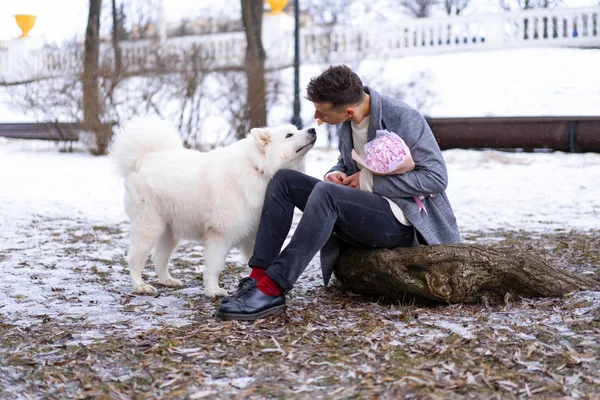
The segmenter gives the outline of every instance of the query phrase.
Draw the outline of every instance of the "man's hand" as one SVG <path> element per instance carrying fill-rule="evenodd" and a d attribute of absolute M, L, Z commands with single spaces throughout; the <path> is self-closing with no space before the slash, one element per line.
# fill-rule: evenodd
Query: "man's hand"
<path fill-rule="evenodd" d="M 356 188 L 360 189 L 360 180 L 359 182 L 360 176 L 360 171 L 356 173 L 343 179 L 342 184 Z"/>
<path fill-rule="evenodd" d="M 325 181 L 333 182 L 334 183 L 343 184 L 344 179 L 348 178 L 347 177 L 346 173 L 340 172 L 332 172 L 325 177 Z"/>

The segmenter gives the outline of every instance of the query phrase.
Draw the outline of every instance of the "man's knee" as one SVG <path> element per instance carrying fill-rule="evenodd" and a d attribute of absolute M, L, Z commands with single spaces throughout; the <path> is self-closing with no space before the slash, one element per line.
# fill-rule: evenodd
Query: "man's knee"
<path fill-rule="evenodd" d="M 290 187 L 294 185 L 291 184 L 296 181 L 300 177 L 301 173 L 297 171 L 289 169 L 282 169 L 277 171 L 269 183 L 267 188 L 267 192 L 272 192 L 281 190 L 285 190 Z"/>
<path fill-rule="evenodd" d="M 342 188 L 341 185 L 330 182 L 321 181 L 316 184 L 312 193 L 311 192 L 311 197 L 313 201 L 322 202 L 324 201 L 329 202 L 334 202 L 339 195 Z"/>
<path fill-rule="evenodd" d="M 283 184 L 284 185 L 294 179 L 295 175 L 294 173 L 297 172 L 289 169 L 282 169 L 278 171 L 277 171 L 269 183 L 269 187 L 279 186 Z"/>
<path fill-rule="evenodd" d="M 277 171 L 271 180 L 276 181 L 287 181 L 295 179 L 300 175 L 303 174 L 300 172 L 295 170 L 289 169 L 282 169 L 278 171 Z"/>

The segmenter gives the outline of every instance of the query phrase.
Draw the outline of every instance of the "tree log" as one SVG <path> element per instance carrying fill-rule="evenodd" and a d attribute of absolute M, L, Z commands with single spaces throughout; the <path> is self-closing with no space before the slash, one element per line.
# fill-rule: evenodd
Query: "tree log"
<path fill-rule="evenodd" d="M 578 290 L 600 290 L 599 283 L 592 279 L 574 275 L 549 265 L 541 256 L 511 247 L 493 247 L 481 245 L 456 244 L 458 245 L 436 245 L 389 249 L 348 249 L 343 251 L 336 265 L 334 273 L 345 289 L 362 294 L 381 296 L 403 301 L 412 300 L 429 303 L 461 303 L 472 304 L 484 302 L 502 302 L 508 292 L 513 296 L 530 298 L 559 296 Z"/>

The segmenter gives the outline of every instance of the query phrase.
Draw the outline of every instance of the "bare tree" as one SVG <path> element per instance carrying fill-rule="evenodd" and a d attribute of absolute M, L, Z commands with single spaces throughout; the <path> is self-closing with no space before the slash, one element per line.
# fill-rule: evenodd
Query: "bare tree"
<path fill-rule="evenodd" d="M 356 0 L 331 0 L 326 2 L 319 0 L 307 0 L 303 5 L 310 14 L 316 25 L 321 26 L 335 26 L 345 21 L 352 13 L 351 6 L 358 1 Z"/>
<path fill-rule="evenodd" d="M 120 39 L 119 34 L 122 31 L 121 26 L 122 20 L 120 20 L 119 10 L 117 8 L 116 0 L 111 0 L 112 4 L 112 23 L 113 21 L 112 29 L 112 39 L 114 55 L 114 73 L 117 77 L 121 74 L 122 66 L 122 57 L 121 50 L 119 44 Z"/>
<path fill-rule="evenodd" d="M 250 107 L 247 98 L 249 94 L 247 75 L 232 71 L 228 72 L 219 73 L 216 77 L 218 83 L 217 86 L 219 89 L 218 94 L 221 98 L 216 100 L 222 102 L 223 115 L 227 120 L 231 130 L 225 135 L 221 137 L 215 145 L 225 145 L 234 140 L 238 140 L 246 136 L 247 132 L 252 128 L 250 114 Z"/>
<path fill-rule="evenodd" d="M 113 94 L 120 80 L 123 68 L 122 65 L 122 53 L 120 45 L 120 38 L 119 36 L 122 31 L 122 25 L 123 21 L 122 8 L 118 10 L 116 0 L 111 0 L 111 4 L 112 8 L 111 12 L 112 20 L 112 30 L 111 35 L 113 55 L 113 65 L 108 69 L 112 69 L 112 77 L 110 80 L 110 85 L 107 94 L 108 98 L 111 103 L 113 102 Z"/>
<path fill-rule="evenodd" d="M 101 122 L 102 106 L 99 93 L 99 71 L 100 37 L 99 33 L 100 27 L 100 16 L 102 0 L 89 0 L 89 11 L 84 48 L 84 55 L 83 72 L 81 81 L 83 89 L 83 125 L 84 129 L 94 134 L 96 146 L 92 151 L 93 154 L 101 155 L 107 153 L 109 143 L 112 136 L 112 130 L 111 126 Z"/>
<path fill-rule="evenodd" d="M 437 4 L 438 0 L 401 0 L 401 6 L 410 14 L 418 18 L 424 18 L 429 17 L 434 6 Z"/>
<path fill-rule="evenodd" d="M 129 18 L 131 26 L 131 31 L 129 35 L 131 39 L 154 39 L 158 34 L 158 9 L 152 0 L 137 0 L 134 2 L 128 1 L 126 14 Z"/>
<path fill-rule="evenodd" d="M 263 0 L 240 0 L 242 8 L 242 19 L 246 36 L 247 42 L 245 61 L 245 66 L 247 81 L 247 99 L 249 111 L 250 128 L 262 126 L 266 125 L 267 116 L 266 105 L 265 63 L 266 55 L 262 43 L 262 19 L 264 4 Z M 245 131 L 243 137 L 238 136 L 238 139 L 245 137 Z"/>
<path fill-rule="evenodd" d="M 221 71 L 215 74 L 217 90 L 213 94 L 215 104 L 218 104 L 221 111 L 221 116 L 225 117 L 230 128 L 229 132 L 221 136 L 218 141 L 213 144 L 215 146 L 225 145 L 230 143 L 235 140 L 245 137 L 252 127 L 250 116 L 250 107 L 246 97 L 248 92 L 247 89 L 247 81 L 243 73 L 232 71 Z M 286 109 L 291 109 L 291 99 L 281 97 L 282 93 L 281 82 L 278 71 L 268 71 L 265 76 L 265 100 L 268 107 L 276 105 L 286 104 Z"/>
<path fill-rule="evenodd" d="M 507 11 L 514 10 L 540 9 L 540 8 L 544 9 L 553 8 L 562 3 L 562 0 L 498 0 L 500 5 L 503 9 Z"/>
<path fill-rule="evenodd" d="M 443 5 L 446 12 L 448 16 L 455 15 L 460 15 L 463 10 L 469 5 L 470 1 L 471 0 L 444 0 L 444 1 Z"/>
<path fill-rule="evenodd" d="M 195 148 L 200 147 L 201 143 L 201 136 L 203 101 L 205 100 L 207 92 L 205 81 L 211 69 L 211 60 L 207 59 L 202 52 L 200 46 L 194 46 L 188 51 L 184 52 L 183 62 L 178 74 L 166 74 L 167 79 L 175 80 L 170 82 L 169 86 L 175 89 L 172 98 L 180 103 L 178 119 L 178 128 L 186 147 Z"/>
<path fill-rule="evenodd" d="M 331 0 L 326 2 L 319 0 L 308 0 L 304 6 L 311 16 L 315 24 L 324 30 L 320 38 L 319 47 L 317 50 L 321 56 L 320 59 L 325 64 L 330 64 L 335 56 L 336 44 L 332 40 L 333 32 L 338 25 L 344 23 L 350 16 L 352 11 L 351 6 L 358 0 Z"/>
<path fill-rule="evenodd" d="M 396 83 L 383 66 L 363 75 L 363 81 L 370 86 L 382 88 L 382 92 L 407 103 L 425 115 L 429 112 L 431 107 L 435 105 L 436 99 L 435 84 L 435 80 L 428 71 L 422 70 L 419 71 L 405 81 Z"/>
<path fill-rule="evenodd" d="M 246 65 L 238 67 L 216 66 L 202 43 L 180 47 L 167 46 L 157 41 L 144 41 L 133 55 L 121 52 L 118 33 L 123 31 L 123 3 L 111 0 L 112 20 L 100 21 L 101 0 L 95 0 L 90 5 L 90 18 L 84 52 L 76 42 L 54 49 L 47 49 L 46 65 L 60 76 L 39 76 L 12 86 L 16 107 L 49 122 L 79 121 L 86 132 L 80 136 L 94 154 L 106 153 L 112 132 L 112 124 L 117 125 L 135 115 L 157 114 L 176 122 L 186 147 L 207 148 L 228 143 L 244 137 L 252 127 L 266 125 L 266 107 L 280 99 L 281 83 L 278 71 L 267 71 L 264 65 L 265 54 L 260 41 L 260 19 L 262 15 L 262 1 L 260 13 L 247 16 L 253 35 L 249 35 L 249 46 Z M 216 116 L 224 119 L 230 130 L 224 129 L 208 134 L 202 127 L 205 119 Z M 99 26 L 112 22 L 112 40 L 100 43 Z M 70 69 L 76 59 L 83 59 L 75 69 Z M 218 132 L 219 138 L 214 140 Z"/>

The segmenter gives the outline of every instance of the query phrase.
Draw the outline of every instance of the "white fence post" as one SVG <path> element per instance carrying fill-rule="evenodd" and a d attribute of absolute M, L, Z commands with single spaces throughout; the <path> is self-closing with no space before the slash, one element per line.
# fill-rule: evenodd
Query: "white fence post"
<path fill-rule="evenodd" d="M 0 42 L 0 81 L 4 80 L 4 77 L 6 77 L 8 69 L 8 49 L 7 42 L 1 41 Z"/>
<path fill-rule="evenodd" d="M 506 33 L 505 30 L 505 18 L 503 14 L 498 14 L 490 16 L 486 21 L 485 26 L 485 36 L 488 47 L 493 48 L 500 48 L 504 46 Z"/>
<path fill-rule="evenodd" d="M 7 58 L 7 66 L 6 81 L 11 82 L 27 80 L 39 75 L 41 68 L 38 61 L 38 56 L 41 49 L 41 44 L 37 39 L 26 37 L 9 40 L 8 46 Z"/>
<path fill-rule="evenodd" d="M 267 14 L 263 16 L 262 37 L 263 46 L 265 50 L 267 59 L 266 64 L 270 67 L 276 67 L 291 64 L 293 59 L 293 40 L 294 18 L 284 13 L 271 15 Z"/>

